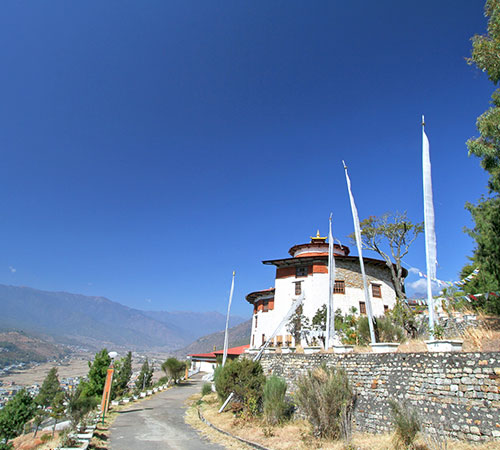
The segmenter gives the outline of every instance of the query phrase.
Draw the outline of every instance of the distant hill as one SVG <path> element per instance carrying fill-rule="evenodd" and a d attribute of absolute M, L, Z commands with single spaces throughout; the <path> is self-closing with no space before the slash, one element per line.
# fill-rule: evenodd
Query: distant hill
<path fill-rule="evenodd" d="M 143 311 L 147 316 L 161 322 L 170 327 L 175 327 L 180 329 L 183 337 L 190 342 L 200 337 L 225 329 L 226 316 L 218 312 L 186 312 L 178 311 L 174 312 L 158 311 Z M 237 316 L 230 316 L 229 326 L 233 327 L 247 320 L 248 319 Z"/>
<path fill-rule="evenodd" d="M 13 364 L 35 362 L 44 362 L 61 358 L 70 353 L 69 350 L 66 348 L 38 337 L 27 335 L 26 333 L 17 331 L 8 331 L 4 332 L 0 332 L 0 369 Z"/>
<path fill-rule="evenodd" d="M 185 359 L 188 354 L 204 353 L 213 351 L 215 345 L 217 349 L 222 349 L 224 344 L 224 331 L 221 331 L 201 337 L 191 344 L 181 349 L 175 351 L 174 353 L 178 358 Z M 236 326 L 229 329 L 229 347 L 234 347 L 249 344 L 251 335 L 251 325 L 252 321 L 251 319 Z"/>
<path fill-rule="evenodd" d="M 82 346 L 92 349 L 98 349 L 105 346 L 117 349 L 173 351 L 186 345 L 201 335 L 211 332 L 215 329 L 223 329 L 225 325 L 225 317 L 219 313 L 190 313 L 146 312 L 127 307 L 103 297 L 94 297 L 62 292 L 49 292 L 30 288 L 0 285 L 0 329 L 10 329 L 23 330 L 29 333 L 42 333 L 53 337 L 59 342 Z M 236 322 L 244 320 L 236 318 Z"/>

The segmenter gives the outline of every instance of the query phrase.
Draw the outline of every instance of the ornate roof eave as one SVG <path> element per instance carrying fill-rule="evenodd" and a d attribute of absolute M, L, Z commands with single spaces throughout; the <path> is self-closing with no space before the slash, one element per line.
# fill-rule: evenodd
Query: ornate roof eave
<path fill-rule="evenodd" d="M 319 255 L 315 256 L 288 258 L 262 261 L 263 264 L 268 265 L 274 265 L 277 267 L 287 267 L 302 266 L 317 262 L 323 263 L 328 261 L 328 256 L 323 256 Z M 377 266 L 387 267 L 385 261 L 377 259 L 372 258 L 362 257 L 365 263 Z M 335 260 L 359 261 L 359 256 L 351 256 L 335 255 Z M 408 271 L 403 267 L 403 276 L 405 279 L 408 274 Z"/>
<path fill-rule="evenodd" d="M 253 292 L 247 295 L 245 298 L 248 302 L 252 304 L 257 300 L 270 298 L 274 297 L 275 289 L 276 288 L 270 288 L 265 290 L 257 291 Z"/>

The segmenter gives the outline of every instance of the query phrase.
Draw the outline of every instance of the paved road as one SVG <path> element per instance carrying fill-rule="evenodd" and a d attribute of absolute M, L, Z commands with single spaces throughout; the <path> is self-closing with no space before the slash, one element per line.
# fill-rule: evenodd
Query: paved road
<path fill-rule="evenodd" d="M 194 393 L 200 392 L 202 381 L 197 379 L 160 393 L 155 394 L 152 398 L 131 406 L 129 410 L 121 412 L 111 427 L 110 444 L 110 450 L 154 450 L 161 449 L 190 450 L 223 450 L 224 447 L 214 444 L 203 438 L 192 428 L 184 422 L 184 416 L 186 409 L 185 400 Z"/>

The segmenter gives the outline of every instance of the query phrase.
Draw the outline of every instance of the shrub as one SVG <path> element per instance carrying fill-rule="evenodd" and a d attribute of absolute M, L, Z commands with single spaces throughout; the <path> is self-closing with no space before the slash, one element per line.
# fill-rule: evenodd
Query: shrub
<path fill-rule="evenodd" d="M 263 409 L 266 420 L 270 425 L 275 425 L 284 420 L 287 412 L 288 406 L 285 400 L 285 396 L 287 387 L 285 380 L 273 375 L 266 380 L 263 392 Z"/>
<path fill-rule="evenodd" d="M 204 383 L 202 387 L 202 391 L 201 392 L 202 396 L 204 396 L 210 394 L 212 391 L 212 387 L 210 383 Z"/>
<path fill-rule="evenodd" d="M 237 360 L 229 362 L 217 372 L 215 380 L 215 385 L 218 396 L 222 403 L 231 393 L 234 393 L 233 401 L 241 403 L 241 409 L 252 415 L 256 415 L 259 411 L 262 395 L 262 391 L 265 380 L 261 364 L 247 359 Z"/>
<path fill-rule="evenodd" d="M 180 379 L 181 380 L 185 372 L 186 366 L 186 362 L 177 360 L 175 357 L 170 357 L 161 365 L 162 369 L 170 378 L 176 385 Z"/>
<path fill-rule="evenodd" d="M 393 400 L 389 400 L 389 404 L 393 421 L 394 422 L 395 432 L 393 439 L 395 448 L 397 449 L 401 448 L 408 449 L 414 448 L 414 443 L 417 433 L 420 431 L 421 427 L 420 421 L 415 410 L 410 410 L 407 404 L 400 404 Z"/>
<path fill-rule="evenodd" d="M 348 378 L 344 370 L 340 368 L 328 368 L 324 364 L 312 371 L 308 371 L 307 375 L 300 377 L 297 383 L 297 391 L 295 395 L 295 400 L 302 411 L 313 426 L 315 436 L 323 438 L 331 438 L 336 439 L 340 437 L 349 442 L 351 436 L 352 414 L 355 403 L 355 397 Z"/>
<path fill-rule="evenodd" d="M 378 333 L 379 342 L 401 342 L 405 340 L 405 333 L 404 329 L 395 322 L 391 316 L 384 316 L 375 318 L 375 326 Z"/>

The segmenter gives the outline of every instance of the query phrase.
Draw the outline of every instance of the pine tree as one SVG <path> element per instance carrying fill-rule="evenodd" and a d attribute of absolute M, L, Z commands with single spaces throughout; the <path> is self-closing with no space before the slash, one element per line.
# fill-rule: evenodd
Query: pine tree
<path fill-rule="evenodd" d="M 102 396 L 107 375 L 107 371 L 111 363 L 111 359 L 106 348 L 105 348 L 96 354 L 94 360 L 91 364 L 89 361 L 89 371 L 87 376 L 87 380 L 80 383 L 79 389 L 83 397 L 98 397 Z"/>
<path fill-rule="evenodd" d="M 115 374 L 113 386 L 113 396 L 121 396 L 127 391 L 129 382 L 132 374 L 132 352 L 129 351 L 125 357 L 115 364 Z"/>
<path fill-rule="evenodd" d="M 51 368 L 43 382 L 41 387 L 39 393 L 35 399 L 37 404 L 43 407 L 48 407 L 52 402 L 54 398 L 61 389 L 61 388 L 57 373 L 57 367 Z"/>
<path fill-rule="evenodd" d="M 137 389 L 141 390 L 148 388 L 152 386 L 152 381 L 154 369 L 152 366 L 150 368 L 149 363 L 147 357 L 141 368 L 141 370 L 137 380 L 135 384 Z"/>
<path fill-rule="evenodd" d="M 11 439 L 21 434 L 22 434 L 24 425 L 34 416 L 36 409 L 36 405 L 30 394 L 24 389 L 22 389 L 10 400 L 6 404 L 3 409 L 0 410 L 0 441 L 3 439 Z"/>

